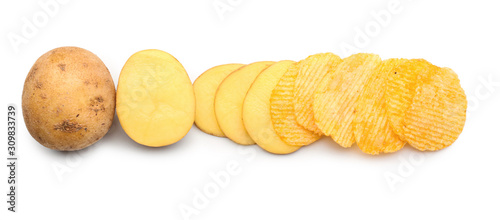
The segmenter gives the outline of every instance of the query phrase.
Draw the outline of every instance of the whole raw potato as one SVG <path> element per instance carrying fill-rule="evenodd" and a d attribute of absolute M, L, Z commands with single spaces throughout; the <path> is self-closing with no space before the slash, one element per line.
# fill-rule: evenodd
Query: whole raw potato
<path fill-rule="evenodd" d="M 84 49 L 76 47 L 62 47 L 51 50 L 40 57 L 32 67 L 25 81 L 22 97 L 22 106 L 25 123 L 32 137 L 45 147 L 62 151 L 70 151 L 79 150 L 91 145 L 103 137 L 107 132 L 112 124 L 115 111 L 115 87 L 109 71 L 102 61 L 94 54 Z"/>

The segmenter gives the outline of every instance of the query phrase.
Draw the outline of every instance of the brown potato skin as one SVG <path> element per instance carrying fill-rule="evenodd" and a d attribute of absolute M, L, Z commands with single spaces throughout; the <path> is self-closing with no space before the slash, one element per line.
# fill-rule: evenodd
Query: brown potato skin
<path fill-rule="evenodd" d="M 45 147 L 62 151 L 73 151 L 82 149 L 93 144 L 103 137 L 111 127 L 115 112 L 115 101 L 116 95 L 114 83 L 108 69 L 100 59 L 93 53 L 84 49 L 76 47 L 62 47 L 51 50 L 40 57 L 32 67 L 25 81 L 22 97 L 22 107 L 25 124 L 32 137 Z"/>

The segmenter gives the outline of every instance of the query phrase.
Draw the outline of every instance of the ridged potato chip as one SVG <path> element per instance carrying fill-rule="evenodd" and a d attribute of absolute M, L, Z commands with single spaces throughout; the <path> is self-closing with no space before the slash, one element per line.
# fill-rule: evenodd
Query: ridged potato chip
<path fill-rule="evenodd" d="M 322 136 L 306 129 L 297 123 L 293 105 L 293 93 L 295 81 L 299 70 L 298 62 L 289 67 L 285 74 L 282 76 L 277 85 L 272 92 L 270 100 L 270 111 L 274 129 L 284 142 L 293 146 L 302 146 L 310 144 L 319 139 Z"/>
<path fill-rule="evenodd" d="M 316 126 L 314 119 L 313 105 L 314 101 L 314 92 L 327 73 L 336 68 L 342 61 L 340 57 L 332 53 L 320 53 L 318 54 L 312 55 L 299 62 L 299 70 L 294 85 L 293 104 L 297 123 L 305 128 L 318 134 L 322 134 L 321 130 Z"/>
<path fill-rule="evenodd" d="M 438 68 L 425 60 L 420 59 L 403 60 L 394 70 L 394 73 L 389 75 L 386 85 L 385 98 L 387 113 L 390 124 L 394 132 L 404 140 L 403 121 L 406 111 L 411 105 L 416 89 L 418 86 L 428 82 L 431 77 L 435 74 Z"/>
<path fill-rule="evenodd" d="M 462 131 L 465 123 L 466 117 L 467 100 L 464 92 L 460 85 L 458 77 L 454 71 L 448 68 L 440 68 L 428 83 L 424 83 L 416 89 L 416 93 L 409 108 L 406 112 L 403 122 L 403 129 L 405 138 L 411 146 L 422 151 L 433 151 L 442 149 L 451 145 L 458 137 Z"/>
<path fill-rule="evenodd" d="M 346 58 L 333 72 L 328 74 L 315 92 L 313 109 L 314 113 L 315 122 L 319 128 L 325 135 L 329 136 L 340 145 L 346 148 L 351 146 L 355 141 L 353 125 L 353 121 L 355 114 L 355 106 L 370 74 L 369 73 L 375 70 L 381 62 L 380 56 L 373 54 L 359 53 Z"/>
<path fill-rule="evenodd" d="M 400 59 L 389 59 L 383 61 L 375 71 L 368 73 L 370 75 L 366 82 L 366 85 L 359 99 L 356 104 L 355 110 L 356 112 L 354 120 L 354 133 L 357 144 L 363 152 L 374 155 L 381 153 L 387 153 L 394 152 L 402 148 L 406 142 L 402 141 L 397 134 L 395 134 L 389 124 L 387 113 L 385 106 L 385 84 L 389 74 L 394 74 L 394 69 L 404 60 Z"/>

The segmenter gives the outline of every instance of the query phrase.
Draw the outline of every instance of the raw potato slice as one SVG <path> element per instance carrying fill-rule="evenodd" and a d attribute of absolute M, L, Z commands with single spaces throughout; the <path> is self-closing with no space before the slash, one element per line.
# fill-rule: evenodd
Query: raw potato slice
<path fill-rule="evenodd" d="M 270 105 L 271 117 L 274 129 L 284 142 L 293 146 L 301 146 L 308 145 L 319 139 L 322 136 L 306 129 L 297 123 L 293 106 L 293 93 L 295 81 L 298 74 L 298 63 L 296 63 L 291 65 L 279 81 L 277 85 L 273 90 L 270 99 Z"/>
<path fill-rule="evenodd" d="M 351 146 L 355 141 L 353 125 L 353 121 L 355 114 L 355 105 L 362 91 L 371 72 L 375 71 L 381 60 L 379 55 L 359 53 L 346 58 L 344 60 L 333 73 L 327 75 L 315 93 L 314 108 L 314 116 L 316 124 L 325 135 L 329 136 L 341 146 L 346 148 Z"/>
<path fill-rule="evenodd" d="M 300 148 L 300 146 L 291 146 L 282 141 L 275 131 L 271 120 L 270 109 L 270 103 L 271 93 L 280 80 L 281 76 L 286 72 L 289 66 L 294 64 L 294 61 L 285 60 L 274 64 L 260 73 L 251 86 L 245 98 L 243 106 L 243 121 L 246 129 L 251 138 L 262 148 L 270 153 L 281 154 L 288 154 L 294 152 Z"/>
<path fill-rule="evenodd" d="M 314 119 L 313 105 L 314 101 L 314 93 L 320 83 L 328 72 L 332 71 L 343 61 L 340 57 L 332 53 L 322 53 L 318 54 L 312 55 L 299 62 L 299 71 L 294 83 L 294 95 L 293 102 L 296 119 L 299 124 L 305 128 L 318 134 L 322 134 L 321 130 L 316 126 Z"/>
<path fill-rule="evenodd" d="M 220 83 L 232 72 L 244 66 L 243 64 L 227 64 L 214 67 L 206 71 L 197 78 L 193 84 L 196 101 L 196 108 L 195 123 L 198 128 L 204 132 L 216 136 L 223 137 L 225 136 L 220 127 L 217 121 L 214 108 L 214 104 L 215 94 Z"/>
<path fill-rule="evenodd" d="M 365 88 L 357 103 L 355 108 L 356 112 L 354 120 L 354 132 L 357 144 L 362 151 L 369 154 L 376 155 L 382 152 L 387 153 L 394 152 L 402 148 L 406 144 L 392 131 L 387 118 L 384 96 L 386 87 L 385 84 L 389 74 L 393 74 L 397 65 L 402 62 L 402 59 L 390 59 L 382 62 L 379 66 L 376 71 L 370 72 Z"/>
<path fill-rule="evenodd" d="M 424 151 L 433 151 L 442 149 L 451 145 L 458 137 L 462 131 L 465 123 L 466 117 L 467 100 L 464 92 L 460 85 L 460 82 L 455 72 L 448 68 L 441 68 L 428 84 L 426 83 L 416 89 L 416 93 L 413 99 L 411 106 L 406 113 L 403 123 L 404 136 L 410 145 L 419 150 Z"/>
<path fill-rule="evenodd" d="M 255 143 L 244 127 L 242 115 L 243 102 L 248 90 L 255 79 L 262 71 L 274 63 L 270 61 L 265 61 L 263 62 L 256 62 L 243 67 L 233 72 L 227 76 L 219 86 L 215 98 L 215 112 L 217 120 L 221 129 L 226 136 L 233 141 L 239 144 L 246 145 L 250 145 Z M 257 117 L 255 120 L 259 120 Z"/>
<path fill-rule="evenodd" d="M 435 74 L 438 69 L 439 68 L 422 59 L 403 60 L 394 70 L 394 73 L 389 75 L 386 85 L 385 98 L 387 113 L 390 124 L 394 132 L 403 140 L 405 141 L 403 129 L 403 121 L 406 111 L 410 106 L 415 95 L 416 88 L 424 83 L 428 82 L 431 77 Z"/>
<path fill-rule="evenodd" d="M 193 125 L 195 114 L 195 101 L 193 89 L 190 79 L 182 65 L 171 55 L 161 50 L 145 50 L 133 54 L 128 60 L 121 71 L 118 85 L 116 109 L 122 127 L 129 137 L 138 143 L 144 145 L 154 147 L 169 145 L 178 141 L 185 136 Z"/>

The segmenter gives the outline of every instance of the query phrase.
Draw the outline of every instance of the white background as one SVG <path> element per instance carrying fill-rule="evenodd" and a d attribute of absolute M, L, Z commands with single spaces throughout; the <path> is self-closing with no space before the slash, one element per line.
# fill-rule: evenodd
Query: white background
<path fill-rule="evenodd" d="M 390 0 L 376 1 L 279 1 L 251 0 L 128 1 L 70 0 L 66 3 L 58 3 L 59 9 L 44 20 L 43 13 L 47 14 L 39 4 L 50 0 L 26 1 L 2 1 L 0 5 L 0 61 L 2 109 L 1 140 L 6 143 L 6 110 L 9 102 L 18 106 L 18 213 L 12 215 L 6 211 L 7 167 L 0 170 L 1 219 L 78 219 L 128 217 L 132 219 L 183 219 L 179 206 L 193 207 L 196 191 L 215 184 L 209 173 L 224 171 L 227 165 L 237 163 L 239 173 L 231 176 L 229 183 L 209 198 L 204 207 L 198 207 L 190 219 L 453 219 L 498 219 L 500 202 L 499 146 L 500 100 L 500 85 L 484 83 L 489 79 L 500 82 L 500 17 L 498 1 L 420 1 L 400 0 L 396 13 L 387 11 Z M 424 58 L 436 65 L 450 67 L 457 72 L 470 102 L 466 125 L 460 137 L 451 147 L 437 152 L 421 153 L 408 146 L 394 154 L 375 156 L 364 155 L 356 146 L 345 150 L 329 139 L 325 138 L 292 154 L 283 156 L 269 154 L 256 146 L 240 146 L 227 139 L 210 136 L 194 127 L 179 143 L 160 148 L 140 146 L 127 137 L 116 118 L 110 132 L 98 143 L 81 152 L 63 153 L 47 149 L 31 138 L 22 120 L 21 95 L 25 77 L 35 60 L 45 52 L 60 46 L 80 46 L 97 54 L 109 68 L 116 85 L 120 71 L 129 56 L 140 50 L 154 48 L 169 52 L 183 64 L 193 82 L 204 70 L 219 64 L 289 59 L 298 60 L 319 52 L 333 52 L 344 57 L 354 52 L 343 51 L 341 45 L 352 45 L 363 52 L 377 53 L 382 57 Z M 26 36 L 22 32 L 26 19 L 33 23 L 33 17 L 38 17 L 37 32 Z M 355 43 L 367 25 L 371 28 L 365 44 Z M 390 20 L 381 23 L 371 13 L 381 13 L 390 12 Z M 219 15 L 212 5 L 219 2 L 232 10 Z M 17 46 L 8 39 L 15 34 L 27 40 Z M 398 177 L 396 182 L 387 181 L 387 176 Z M 6 148 L 0 154 L 6 158 Z"/>

